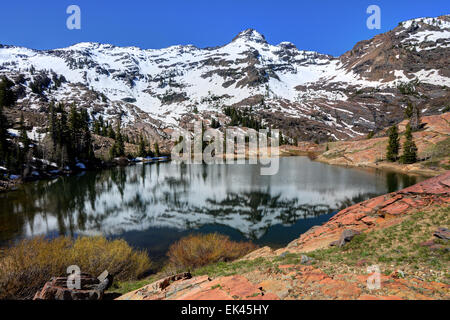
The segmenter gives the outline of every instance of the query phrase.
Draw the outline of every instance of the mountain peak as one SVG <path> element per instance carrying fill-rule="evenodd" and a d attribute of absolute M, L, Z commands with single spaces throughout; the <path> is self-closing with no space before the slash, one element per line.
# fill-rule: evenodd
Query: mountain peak
<path fill-rule="evenodd" d="M 260 43 L 267 43 L 267 42 L 264 36 L 254 29 L 252 29 L 251 28 L 240 32 L 236 37 L 232 40 L 233 42 L 238 40 L 241 39 L 245 41 L 250 41 Z"/>

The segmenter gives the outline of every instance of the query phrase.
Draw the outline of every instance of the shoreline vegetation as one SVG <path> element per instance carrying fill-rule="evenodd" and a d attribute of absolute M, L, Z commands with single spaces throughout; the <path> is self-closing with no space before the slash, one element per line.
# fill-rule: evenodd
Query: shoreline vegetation
<path fill-rule="evenodd" d="M 232 158 L 236 160 L 242 159 L 246 160 L 260 158 L 271 157 L 273 153 L 277 154 L 281 157 L 296 156 L 307 156 L 312 160 L 328 164 L 349 167 L 363 167 L 431 177 L 441 174 L 450 169 L 450 160 L 448 156 L 450 152 L 450 111 L 441 115 L 423 117 L 421 128 L 411 134 L 411 138 L 417 143 L 417 160 L 412 163 L 401 163 L 401 161 L 390 161 L 386 159 L 386 152 L 388 141 L 388 128 L 381 132 L 376 136 L 370 135 L 364 139 L 355 140 L 330 142 L 319 144 L 312 142 L 299 142 L 295 145 L 289 144 L 280 145 L 274 153 L 271 147 L 261 148 L 256 151 L 252 151 L 246 146 L 244 155 L 224 153 L 223 157 L 224 161 Z M 150 143 L 140 136 L 139 145 L 125 143 L 127 156 L 121 151 L 119 156 L 108 159 L 103 156 L 84 161 L 74 160 L 71 165 L 61 166 L 51 162 L 33 157 L 24 170 L 24 175 L 8 174 L 13 178 L 5 179 L 6 175 L 5 168 L 0 166 L 0 192 L 13 191 L 20 183 L 45 179 L 53 179 L 62 175 L 76 174 L 86 170 L 100 170 L 119 165 L 131 165 L 146 159 L 153 159 L 163 156 L 170 161 L 170 154 L 166 151 L 161 153 L 156 142 L 153 147 L 157 152 L 156 154 L 150 147 Z M 399 124 L 399 143 L 405 140 L 405 131 L 409 123 L 405 120 Z M 104 139 L 111 140 L 109 151 L 117 149 L 117 141 L 110 138 L 93 134 L 93 140 Z M 113 133 L 112 124 L 96 124 L 95 127 L 100 126 L 106 127 Z M 120 135 L 120 130 L 117 126 L 117 134 L 110 133 L 111 137 Z M 103 129 L 106 133 L 108 129 Z"/>
<path fill-rule="evenodd" d="M 170 143 L 159 146 L 162 142 L 156 139 L 152 142 L 141 132 L 127 131 L 119 118 L 106 120 L 94 114 L 89 114 L 86 108 L 78 108 L 75 104 L 67 105 L 52 100 L 49 104 L 46 119 L 35 120 L 30 114 L 14 111 L 17 98 L 11 89 L 15 83 L 4 76 L 0 81 L 0 94 L 2 103 L 0 109 L 0 192 L 13 190 L 22 182 L 44 179 L 52 179 L 61 175 L 75 174 L 87 170 L 100 170 L 116 165 L 124 165 L 134 163 L 136 159 L 153 158 L 163 155 L 169 158 Z M 450 112 L 421 118 L 419 108 L 412 105 L 405 112 L 405 120 L 397 125 L 374 132 L 370 132 L 367 136 L 348 141 L 306 142 L 298 142 L 296 137 L 289 137 L 280 132 L 278 136 L 280 146 L 275 153 L 281 156 L 306 155 L 313 160 L 335 165 L 378 168 L 429 176 L 437 175 L 450 168 L 448 156 L 450 152 Z M 227 123 L 221 123 L 215 120 L 208 126 L 212 129 L 223 130 L 229 127 L 241 126 L 250 130 L 268 129 L 268 137 L 272 137 L 272 128 L 264 126 L 259 119 L 233 108 L 225 108 L 225 113 L 231 120 Z M 273 154 L 271 147 L 259 148 L 256 152 L 249 149 L 247 138 L 244 155 L 224 153 L 223 159 L 249 159 L 269 157 Z M 201 133 L 205 132 L 207 124 L 201 121 Z M 201 151 L 208 146 L 207 142 L 201 141 Z"/>
<path fill-rule="evenodd" d="M 266 270 L 279 269 L 285 265 L 305 265 L 320 269 L 327 275 L 332 277 L 347 272 L 363 275 L 368 264 L 379 263 L 383 276 L 390 277 L 397 271 L 397 267 L 401 266 L 401 273 L 405 278 L 417 277 L 426 282 L 450 284 L 450 275 L 448 271 L 449 253 L 448 243 L 444 240 L 438 240 L 426 246 L 435 229 L 439 227 L 450 228 L 448 205 L 439 204 L 445 194 L 437 192 L 434 196 L 433 204 L 416 210 L 414 206 L 399 217 L 393 216 L 387 225 L 359 235 L 345 248 L 330 248 L 318 247 L 312 250 L 300 251 L 291 250 L 289 244 L 279 256 L 267 248 L 257 249 L 252 243 L 236 243 L 221 235 L 191 235 L 178 241 L 169 248 L 167 263 L 154 274 L 145 277 L 146 270 L 150 270 L 151 263 L 146 253 L 133 249 L 123 240 L 109 241 L 100 237 L 83 237 L 76 239 L 61 237 L 51 240 L 40 238 L 24 240 L 16 245 L 0 250 L 0 292 L 6 293 L 5 299 L 29 298 L 52 276 L 65 274 L 67 261 L 81 266 L 82 270 L 97 275 L 105 269 L 116 276 L 114 285 L 109 289 L 110 293 L 125 294 L 161 279 L 182 272 L 188 272 L 195 277 L 206 274 L 210 277 L 224 277 L 258 272 L 254 277 L 266 277 Z M 445 298 L 445 289 L 440 297 L 435 291 L 432 298 Z M 370 226 L 379 223 L 369 220 Z"/>
<path fill-rule="evenodd" d="M 265 247 L 253 251 L 241 258 L 230 262 L 220 261 L 202 266 L 181 267 L 177 272 L 189 272 L 189 278 L 169 280 L 175 273 L 160 272 L 137 282 L 118 282 L 109 291 L 123 294 L 120 300 L 165 299 L 220 299 L 227 295 L 232 299 L 246 299 L 267 296 L 277 299 L 431 299 L 450 299 L 450 273 L 448 268 L 450 260 L 449 234 L 450 222 L 448 199 L 450 192 L 450 175 L 447 173 L 399 191 L 365 201 L 366 208 L 379 213 L 378 217 L 369 215 L 361 221 L 356 221 L 364 208 L 362 203 L 342 210 L 321 227 L 314 227 L 284 248 L 276 250 Z M 382 289 L 374 291 L 367 288 L 366 281 L 373 271 L 369 272 L 367 267 L 377 265 L 380 275 Z M 350 228 L 359 230 L 358 223 L 362 227 L 346 244 L 330 246 L 343 229 Z M 257 290 L 254 296 L 232 296 L 234 286 L 239 286 L 240 290 Z M 158 281 L 169 281 L 163 290 L 154 289 Z M 196 289 L 191 291 L 194 282 Z M 405 203 L 411 204 L 405 209 Z M 341 227 L 332 226 L 346 224 Z"/>
<path fill-rule="evenodd" d="M 75 238 L 60 236 L 53 239 L 38 237 L 22 240 L 8 247 L 0 248 L 0 300 L 32 299 L 36 293 L 54 276 L 67 276 L 67 268 L 72 265 L 78 266 L 81 272 L 97 276 L 105 270 L 114 277 L 113 288 L 139 285 L 148 281 L 148 274 L 155 266 L 145 251 L 132 248 L 123 239 L 109 240 L 100 236 L 91 237 L 85 236 Z M 232 241 L 225 235 L 215 234 L 193 234 L 183 238 L 172 245 L 167 253 L 167 260 L 164 265 L 158 267 L 158 273 L 150 275 L 150 278 L 161 274 L 169 275 L 186 270 L 192 270 L 216 263 L 227 263 L 238 259 L 257 249 L 257 246 L 250 242 L 238 242 Z"/>
<path fill-rule="evenodd" d="M 203 289 L 209 293 L 217 289 L 224 290 L 221 281 L 245 277 L 277 295 L 271 297 L 303 299 L 308 298 L 322 299 L 339 298 L 376 298 L 373 292 L 364 288 L 368 266 L 375 264 L 379 267 L 384 288 L 380 294 L 382 299 L 446 299 L 450 298 L 450 274 L 448 269 L 450 253 L 448 240 L 434 236 L 440 228 L 450 228 L 448 200 L 450 184 L 450 175 L 446 174 L 427 180 L 403 190 L 364 201 L 368 207 L 381 201 L 388 204 L 381 215 L 363 219 L 365 229 L 354 237 L 347 245 L 330 247 L 325 245 L 335 239 L 338 234 L 332 227 L 329 236 L 314 227 L 284 248 L 273 250 L 267 247 L 259 248 L 248 242 L 237 243 L 220 234 L 191 235 L 181 239 L 170 247 L 166 264 L 153 274 L 146 275 L 146 271 L 151 269 L 152 265 L 146 253 L 132 248 L 123 240 L 109 241 L 101 237 L 82 237 L 75 239 L 61 237 L 51 240 L 40 237 L 22 241 L 12 247 L 0 249 L 0 291 L 3 299 L 30 299 L 50 277 L 65 274 L 67 263 L 80 265 L 82 271 L 96 275 L 107 269 L 116 278 L 108 293 L 125 294 L 127 298 L 133 298 L 134 291 L 175 275 L 187 273 L 193 278 L 219 282 L 214 288 Z M 341 211 L 321 227 L 324 228 L 335 221 L 342 221 L 357 229 L 356 215 L 363 210 L 360 203 Z M 326 291 L 323 286 L 315 282 L 317 277 L 329 281 L 331 286 L 339 286 L 335 292 Z M 303 283 L 302 290 L 290 283 L 291 275 L 297 273 Z M 399 201 L 411 204 L 407 210 Z M 397 213 L 398 208 L 402 208 L 401 214 Z"/>
<path fill-rule="evenodd" d="M 62 236 L 52 239 L 47 239 L 43 237 L 38 237 L 23 240 L 11 246 L 0 249 L 0 300 L 23 299 L 32 299 L 37 291 L 41 289 L 50 278 L 56 276 L 67 276 L 67 268 L 72 265 L 80 267 L 81 272 L 91 274 L 96 277 L 106 270 L 118 281 L 135 280 L 147 271 L 151 266 L 151 262 L 146 252 L 132 248 L 123 240 L 116 240 L 110 241 L 103 237 L 81 237 L 74 239 L 67 237 Z"/>

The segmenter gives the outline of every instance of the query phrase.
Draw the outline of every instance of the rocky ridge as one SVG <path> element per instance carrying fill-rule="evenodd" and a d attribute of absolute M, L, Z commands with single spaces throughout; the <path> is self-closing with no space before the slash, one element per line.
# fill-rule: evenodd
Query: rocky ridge
<path fill-rule="evenodd" d="M 299 49 L 292 43 L 269 44 L 263 35 L 252 29 L 244 30 L 229 43 L 218 47 L 201 49 L 191 45 L 145 50 L 134 47 L 123 48 L 101 43 L 81 43 L 65 48 L 43 51 L 5 45 L 0 45 L 0 75 L 5 75 L 16 81 L 14 89 L 19 99 L 16 109 L 44 117 L 51 99 L 72 103 L 88 109 L 93 116 L 114 120 L 119 116 L 131 132 L 141 131 L 158 139 L 168 139 L 172 129 L 187 126 L 196 119 L 203 119 L 207 122 L 216 117 L 222 125 L 230 120 L 223 114 L 223 107 L 250 108 L 251 113 L 267 124 L 282 130 L 285 135 L 300 140 L 340 140 L 364 136 L 368 131 L 376 131 L 402 119 L 403 110 L 408 102 L 418 105 L 424 115 L 435 114 L 448 107 L 449 93 L 448 53 L 450 41 L 450 17 L 446 15 L 441 17 L 412 19 L 401 23 L 391 31 L 357 43 L 353 49 L 339 57 Z"/>

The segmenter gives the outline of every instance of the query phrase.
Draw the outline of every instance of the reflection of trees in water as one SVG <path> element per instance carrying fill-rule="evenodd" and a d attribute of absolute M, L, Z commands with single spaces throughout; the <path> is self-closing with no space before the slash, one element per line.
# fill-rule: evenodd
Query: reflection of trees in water
<path fill-rule="evenodd" d="M 387 189 L 389 193 L 398 190 L 398 185 L 399 183 L 398 178 L 396 173 L 392 172 L 388 172 L 386 175 L 386 179 Z"/>
<path fill-rule="evenodd" d="M 397 191 L 397 190 L 413 185 L 417 183 L 417 177 L 415 176 L 411 176 L 404 174 L 393 172 L 387 172 L 386 175 L 386 185 L 388 192 L 388 193 Z M 400 183 L 401 181 L 401 185 L 400 187 Z"/>
<path fill-rule="evenodd" d="M 109 171 L 96 172 L 70 177 L 62 177 L 52 181 L 41 181 L 22 185 L 18 191 L 2 195 L 0 199 L 0 240 L 3 241 L 22 236 L 27 225 L 32 233 L 36 216 L 41 216 L 45 224 L 50 216 L 56 218 L 59 233 L 73 235 L 79 230 L 84 231 L 88 222 L 92 222 L 101 217 L 86 214 L 86 205 L 90 206 L 92 211 L 96 211 L 95 202 L 100 194 L 111 191 L 115 184 L 121 193 L 126 183 L 126 175 L 123 168 L 116 168 Z"/>
<path fill-rule="evenodd" d="M 282 193 L 272 194 L 269 188 L 242 192 L 228 192 L 222 200 L 208 198 L 203 206 L 196 205 L 188 198 L 197 191 L 192 189 L 192 181 L 205 181 L 221 182 L 221 169 L 211 175 L 211 168 L 204 165 L 197 171 L 188 166 L 183 165 L 164 168 L 170 175 L 161 177 L 159 164 L 153 169 L 146 165 L 125 168 L 120 167 L 98 172 L 89 172 L 83 175 L 70 177 L 62 177 L 53 181 L 43 181 L 23 185 L 19 191 L 0 195 L 0 242 L 22 236 L 27 226 L 33 232 L 36 217 L 41 216 L 45 224 L 49 217 L 55 217 L 59 233 L 74 235 L 77 231 L 96 230 L 103 230 L 105 223 L 108 219 L 119 217 L 123 225 L 113 227 L 137 227 L 145 223 L 150 224 L 159 216 L 167 220 L 173 218 L 182 219 L 183 214 L 201 214 L 223 223 L 238 215 L 250 224 L 262 224 L 259 230 L 266 230 L 275 224 L 291 225 L 307 217 L 315 217 L 339 210 L 377 195 L 373 193 L 361 193 L 356 196 L 344 199 L 332 206 L 325 204 L 300 203 L 299 198 L 285 198 Z M 406 186 L 416 183 L 415 177 L 393 173 L 384 173 L 386 180 L 386 187 L 389 192 L 397 190 L 401 185 Z M 102 211 L 95 207 L 102 194 L 112 194 L 117 191 L 123 201 L 120 205 L 102 203 Z M 186 227 L 200 227 L 203 221 L 189 221 L 187 217 L 184 222 Z M 136 195 L 124 199 L 125 189 L 128 193 L 135 188 Z M 158 207 L 159 211 L 163 208 L 163 212 L 152 212 Z M 128 212 L 126 217 L 120 217 L 124 212 Z M 174 172 L 170 172 L 171 168 L 176 168 Z M 156 176 L 151 176 L 152 171 Z"/>
<path fill-rule="evenodd" d="M 329 206 L 319 205 L 312 206 L 303 204 L 300 206 L 298 198 L 290 199 L 282 199 L 282 194 L 271 195 L 269 190 L 265 191 L 256 190 L 248 192 L 236 193 L 232 192 L 227 194 L 226 198 L 219 201 L 212 199 L 207 200 L 208 206 L 196 209 L 202 213 L 209 214 L 211 205 L 214 209 L 213 215 L 217 215 L 217 212 L 221 212 L 225 216 L 233 214 L 244 216 L 246 220 L 252 223 L 262 222 L 263 218 L 273 214 L 277 214 L 277 220 L 283 223 L 288 223 L 309 216 L 311 217 L 319 215 L 329 210 Z"/>

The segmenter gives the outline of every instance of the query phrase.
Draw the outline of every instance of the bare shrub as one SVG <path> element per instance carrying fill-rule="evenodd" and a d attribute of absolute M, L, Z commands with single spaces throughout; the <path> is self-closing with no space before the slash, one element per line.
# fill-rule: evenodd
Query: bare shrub
<path fill-rule="evenodd" d="M 231 261 L 239 258 L 256 249 L 256 245 L 250 242 L 236 242 L 232 241 L 226 236 L 215 233 L 214 234 L 198 235 L 191 235 L 181 239 L 170 247 L 168 252 L 169 262 L 169 266 L 167 267 L 177 270 L 188 270 L 207 265 L 213 263 L 223 261 Z"/>
<path fill-rule="evenodd" d="M 102 237 L 81 237 L 74 240 L 67 237 L 60 237 L 50 240 L 40 237 L 24 240 L 9 248 L 4 248 L 0 257 L 0 299 L 31 299 L 34 295 L 51 277 L 66 275 L 67 266 L 74 265 L 80 266 L 81 272 L 97 276 L 106 269 L 118 280 L 133 280 L 150 268 L 150 259 L 146 253 L 132 248 L 123 240 L 110 241 Z"/>

